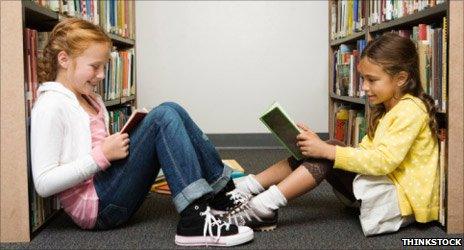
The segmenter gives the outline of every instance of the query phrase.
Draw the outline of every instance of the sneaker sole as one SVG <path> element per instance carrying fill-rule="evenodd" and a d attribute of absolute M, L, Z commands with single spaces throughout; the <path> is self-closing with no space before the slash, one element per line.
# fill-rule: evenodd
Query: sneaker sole
<path fill-rule="evenodd" d="M 213 237 L 193 236 L 185 236 L 175 235 L 175 244 L 182 246 L 233 246 L 242 244 L 250 241 L 254 239 L 254 234 L 253 230 L 250 230 L 237 235 L 221 236 L 217 242 Z"/>
<path fill-rule="evenodd" d="M 256 228 L 253 228 L 254 231 L 263 232 L 268 231 L 272 231 L 276 229 L 277 225 L 272 225 L 268 226 L 264 226 Z"/>

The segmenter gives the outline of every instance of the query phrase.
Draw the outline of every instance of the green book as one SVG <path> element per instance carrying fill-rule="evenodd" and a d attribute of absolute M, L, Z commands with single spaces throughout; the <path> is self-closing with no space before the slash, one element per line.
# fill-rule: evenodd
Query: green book
<path fill-rule="evenodd" d="M 292 121 L 279 104 L 278 102 L 274 102 L 271 106 L 270 109 L 261 116 L 260 119 L 267 127 L 273 134 L 277 139 L 295 158 L 295 159 L 299 160 L 304 158 L 301 152 L 296 144 L 297 142 L 297 135 L 300 134 L 300 131 L 293 121 Z"/>

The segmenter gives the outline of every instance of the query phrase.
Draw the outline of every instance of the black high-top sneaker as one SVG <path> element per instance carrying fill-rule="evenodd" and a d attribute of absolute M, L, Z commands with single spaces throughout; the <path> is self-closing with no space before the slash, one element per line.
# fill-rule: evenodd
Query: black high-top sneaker
<path fill-rule="evenodd" d="M 247 203 L 251 199 L 252 195 L 246 193 L 236 188 L 232 178 L 223 189 L 215 195 L 209 204 L 211 207 L 211 212 L 215 215 L 219 215 L 223 214 L 232 209 L 240 205 Z"/>
<path fill-rule="evenodd" d="M 181 218 L 177 226 L 177 232 L 175 238 L 175 242 L 177 245 L 188 246 L 232 246 L 242 244 L 252 240 L 254 237 L 253 230 L 248 227 L 232 225 L 217 218 L 212 214 L 210 208 L 207 204 L 209 199 L 204 196 L 191 204 L 181 212 Z"/>

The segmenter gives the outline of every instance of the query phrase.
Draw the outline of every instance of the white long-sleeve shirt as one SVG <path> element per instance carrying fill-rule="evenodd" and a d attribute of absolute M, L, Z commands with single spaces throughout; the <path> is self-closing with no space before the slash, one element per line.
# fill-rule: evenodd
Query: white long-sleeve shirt
<path fill-rule="evenodd" d="M 61 202 L 65 211 L 70 215 L 77 224 L 84 228 L 92 228 L 95 221 L 98 209 L 98 198 L 93 183 L 93 175 L 110 164 L 105 159 L 100 146 L 92 147 L 92 141 L 89 115 L 79 104 L 75 95 L 60 83 L 56 82 L 46 82 L 39 87 L 39 97 L 32 110 L 31 123 L 31 143 L 32 171 L 35 188 L 39 195 L 45 197 L 59 193 Z M 96 95 L 91 98 L 96 101 L 95 105 L 99 105 L 100 113 L 104 118 L 106 132 L 108 132 L 108 114 L 100 97 Z M 102 164 L 105 160 L 107 164 Z"/>

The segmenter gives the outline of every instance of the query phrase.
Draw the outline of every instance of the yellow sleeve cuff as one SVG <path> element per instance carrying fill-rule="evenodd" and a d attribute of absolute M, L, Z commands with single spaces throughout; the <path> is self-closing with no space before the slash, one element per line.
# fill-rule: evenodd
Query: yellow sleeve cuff
<path fill-rule="evenodd" d="M 335 160 L 334 164 L 334 168 L 343 169 L 344 169 L 344 167 L 348 165 L 349 161 L 349 152 L 350 148 L 348 147 L 346 147 L 336 146 Z"/>

